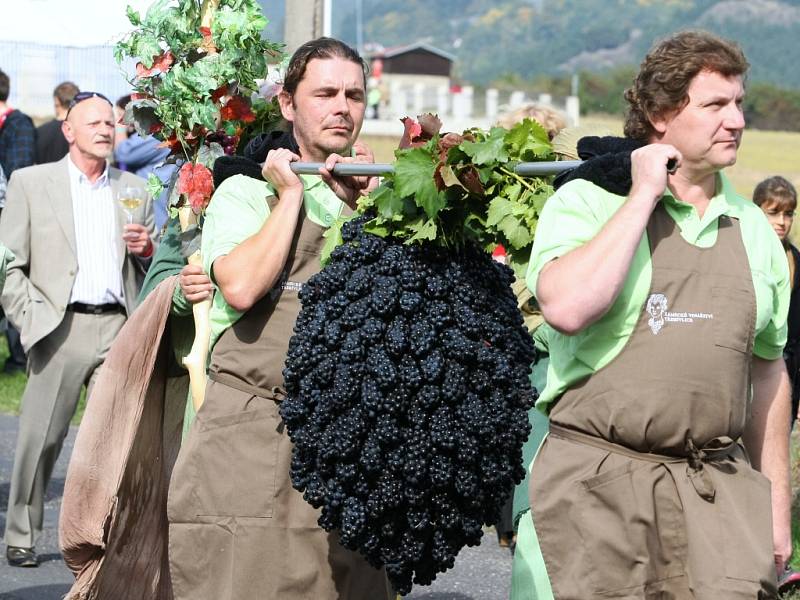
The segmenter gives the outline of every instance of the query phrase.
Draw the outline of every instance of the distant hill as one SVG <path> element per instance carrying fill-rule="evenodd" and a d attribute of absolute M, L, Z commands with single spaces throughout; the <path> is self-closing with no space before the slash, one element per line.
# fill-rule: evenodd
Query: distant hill
<path fill-rule="evenodd" d="M 457 75 L 467 81 L 483 85 L 510 78 L 529 80 L 544 75 L 566 75 L 579 70 L 600 71 L 626 65 L 637 65 L 655 40 L 677 30 L 700 27 L 736 40 L 742 45 L 752 65 L 750 80 L 770 83 L 784 87 L 800 88 L 800 0 L 401 0 L 363 0 L 363 39 L 389 47 L 423 40 L 458 56 Z M 333 34 L 353 44 L 356 39 L 356 0 L 333 0 Z M 272 22 L 266 34 L 273 39 L 282 38 L 284 3 L 279 0 L 262 0 L 265 12 Z"/>

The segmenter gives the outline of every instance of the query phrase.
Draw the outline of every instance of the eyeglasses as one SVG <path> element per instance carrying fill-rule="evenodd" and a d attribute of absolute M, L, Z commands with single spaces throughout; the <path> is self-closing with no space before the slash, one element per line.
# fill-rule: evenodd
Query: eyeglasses
<path fill-rule="evenodd" d="M 113 103 L 104 95 L 100 93 L 96 92 L 85 91 L 76 94 L 69 104 L 65 119 L 68 117 L 70 112 L 76 105 L 85 100 L 96 97 L 106 101 L 113 107 Z"/>

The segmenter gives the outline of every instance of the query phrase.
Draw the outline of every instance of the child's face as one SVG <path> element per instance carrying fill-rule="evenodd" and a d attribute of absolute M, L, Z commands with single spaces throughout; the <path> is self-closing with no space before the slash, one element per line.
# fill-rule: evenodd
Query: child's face
<path fill-rule="evenodd" d="M 784 205 L 773 201 L 766 201 L 760 206 L 778 236 L 782 241 L 786 240 L 792 226 L 796 210 L 788 208 Z"/>

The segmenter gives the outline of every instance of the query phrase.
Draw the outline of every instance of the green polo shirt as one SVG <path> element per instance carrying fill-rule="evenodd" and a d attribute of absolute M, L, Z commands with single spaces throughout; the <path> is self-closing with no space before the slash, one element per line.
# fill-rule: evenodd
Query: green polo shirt
<path fill-rule="evenodd" d="M 717 239 L 717 218 L 723 214 L 738 219 L 752 274 L 757 306 L 756 331 L 753 354 L 764 359 L 781 358 L 787 335 L 787 318 L 790 290 L 788 266 L 784 250 L 759 207 L 736 194 L 726 177 L 720 173 L 716 193 L 701 219 L 693 205 L 680 201 L 668 192 L 662 199 L 667 212 L 676 222 L 684 239 L 697 247 L 712 247 Z M 633 257 L 632 266 L 620 294 L 609 310 L 600 320 L 572 336 L 551 331 L 549 338 L 550 362 L 547 375 L 547 384 L 537 403 L 539 409 L 548 413 L 551 404 L 573 385 L 611 362 L 625 346 L 635 327 L 650 289 L 652 268 L 646 231 Z M 526 279 L 529 289 L 535 293 L 538 276 L 544 265 L 593 239 L 625 201 L 625 197 L 612 194 L 585 180 L 576 180 L 566 184 L 548 200 L 539 220 Z"/>
<path fill-rule="evenodd" d="M 216 259 L 229 253 L 240 243 L 258 232 L 271 213 L 266 199 L 274 194 L 272 186 L 267 182 L 242 175 L 237 175 L 227 179 L 217 188 L 207 210 L 203 227 L 202 244 L 203 265 L 207 273 L 212 273 L 211 267 Z M 344 205 L 318 175 L 300 175 L 304 185 L 303 204 L 308 217 L 313 222 L 324 227 L 330 226 L 339 215 Z M 228 305 L 218 289 L 214 296 L 210 312 L 211 344 L 212 348 L 221 334 L 241 317 L 243 313 L 235 310 Z"/>

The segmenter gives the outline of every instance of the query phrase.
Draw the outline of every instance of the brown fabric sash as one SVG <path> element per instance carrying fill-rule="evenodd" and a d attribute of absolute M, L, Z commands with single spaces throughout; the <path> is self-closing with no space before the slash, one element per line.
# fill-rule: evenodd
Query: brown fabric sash
<path fill-rule="evenodd" d="M 704 467 L 704 463 L 722 460 L 732 455 L 737 446 L 736 442 L 725 435 L 711 440 L 703 447 L 698 449 L 691 438 L 686 440 L 686 456 L 672 456 L 653 453 L 642 453 L 599 437 L 580 432 L 551 423 L 549 429 L 549 435 L 569 441 L 594 447 L 604 451 L 616 453 L 637 460 L 662 464 L 688 462 L 686 472 L 695 490 L 705 501 L 713 502 L 715 495 L 715 489 L 712 478 Z"/>

